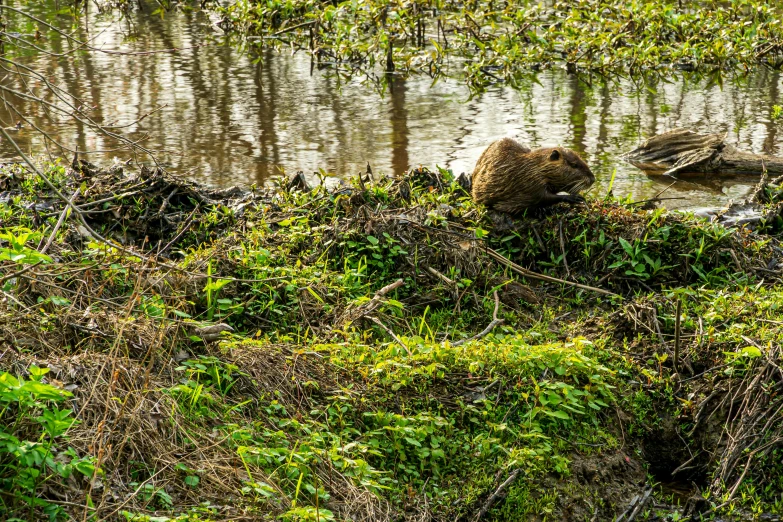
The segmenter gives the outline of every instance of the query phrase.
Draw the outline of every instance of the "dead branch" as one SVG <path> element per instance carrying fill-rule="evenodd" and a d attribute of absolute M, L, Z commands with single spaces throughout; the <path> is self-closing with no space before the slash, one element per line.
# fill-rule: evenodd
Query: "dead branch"
<path fill-rule="evenodd" d="M 688 129 L 676 129 L 653 137 L 647 140 L 640 146 L 624 155 L 625 160 L 645 171 L 663 171 L 663 175 L 697 173 L 738 174 L 760 174 L 767 172 L 778 174 L 783 173 L 783 158 L 779 157 L 759 155 L 738 150 L 726 141 L 726 133 L 700 134 Z"/>
<path fill-rule="evenodd" d="M 653 489 L 649 487 L 640 495 L 635 495 L 627 509 L 615 519 L 615 522 L 632 522 L 641 512 L 648 502 Z"/>
<path fill-rule="evenodd" d="M 353 323 L 365 316 L 374 313 L 377 308 L 381 305 L 386 294 L 398 288 L 403 285 L 403 279 L 399 279 L 394 282 L 384 287 L 377 292 L 371 300 L 358 306 L 358 307 L 352 310 L 348 310 L 344 313 L 343 318 L 338 321 L 338 324 L 344 324 L 349 322 Z"/>
<path fill-rule="evenodd" d="M 400 345 L 404 348 L 409 356 L 413 356 L 411 352 L 407 345 L 390 329 L 384 324 L 376 317 L 372 316 L 367 316 L 369 319 L 379 326 L 391 337 Z"/>
<path fill-rule="evenodd" d="M 552 277 L 534 272 L 526 269 L 520 266 L 501 255 L 493 249 L 486 247 L 486 251 L 493 259 L 506 266 L 518 274 L 531 279 L 563 284 L 590 291 L 622 299 L 622 296 L 606 290 Z"/>
<path fill-rule="evenodd" d="M 455 282 L 443 274 L 432 267 L 428 265 L 427 269 L 428 271 L 446 283 L 452 286 L 455 285 Z"/>
<path fill-rule="evenodd" d="M 498 319 L 497 315 L 499 308 L 499 299 L 497 291 L 494 291 L 495 306 L 493 314 L 493 318 L 489 325 L 483 330 L 479 333 L 472 337 L 452 343 L 452 346 L 456 347 L 464 344 L 468 342 L 480 339 L 484 337 L 490 333 L 495 327 L 503 323 L 505 321 L 502 319 Z"/>
<path fill-rule="evenodd" d="M 509 476 L 486 501 L 481 508 L 474 519 L 474 522 L 477 522 L 483 518 L 489 511 L 503 496 L 506 490 L 517 478 L 521 471 L 520 469 L 515 469 Z"/>
<path fill-rule="evenodd" d="M 22 275 L 43 263 L 43 261 L 39 261 L 34 264 L 30 265 L 10 274 L 0 277 L 0 285 L 5 282 L 9 280 Z"/>
<path fill-rule="evenodd" d="M 64 221 L 70 207 L 72 206 L 75 199 L 80 193 L 80 188 L 77 188 L 72 195 L 68 202 L 64 207 L 55 226 L 46 243 L 40 251 L 42 254 L 46 252 L 51 245 L 55 238 Z"/>

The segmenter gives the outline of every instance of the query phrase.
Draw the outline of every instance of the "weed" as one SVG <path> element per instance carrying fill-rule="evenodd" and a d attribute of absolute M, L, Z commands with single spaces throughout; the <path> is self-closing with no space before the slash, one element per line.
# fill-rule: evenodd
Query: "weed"
<path fill-rule="evenodd" d="M 72 475 L 79 475 L 89 479 L 100 473 L 92 457 L 79 457 L 74 450 L 66 446 L 68 431 L 79 422 L 72 415 L 72 409 L 61 409 L 56 406 L 72 395 L 68 392 L 41 381 L 49 370 L 32 365 L 28 369 L 31 376 L 27 379 L 4 372 L 0 373 L 0 417 L 4 422 L 0 423 L 0 483 L 3 493 L 0 504 L 0 514 L 10 518 L 18 517 L 25 518 L 39 509 L 51 520 L 57 520 L 66 515 L 59 505 L 40 498 L 41 489 L 49 482 L 69 479 Z"/>

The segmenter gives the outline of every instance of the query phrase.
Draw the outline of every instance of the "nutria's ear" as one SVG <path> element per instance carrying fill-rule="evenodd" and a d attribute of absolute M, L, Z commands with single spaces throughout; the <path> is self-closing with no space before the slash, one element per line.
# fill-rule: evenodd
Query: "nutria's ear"
<path fill-rule="evenodd" d="M 552 161 L 556 161 L 560 159 L 560 154 L 558 150 L 556 149 L 554 149 L 551 153 L 549 159 Z"/>

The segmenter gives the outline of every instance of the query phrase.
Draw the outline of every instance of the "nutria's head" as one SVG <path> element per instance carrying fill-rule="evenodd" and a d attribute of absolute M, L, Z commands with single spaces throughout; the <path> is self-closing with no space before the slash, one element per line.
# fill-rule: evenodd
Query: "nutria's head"
<path fill-rule="evenodd" d="M 544 148 L 534 150 L 529 153 L 540 157 L 540 169 L 539 174 L 546 179 L 548 184 L 559 192 L 565 192 L 575 195 L 591 186 L 595 180 L 594 174 L 578 154 L 572 150 L 560 147 Z"/>

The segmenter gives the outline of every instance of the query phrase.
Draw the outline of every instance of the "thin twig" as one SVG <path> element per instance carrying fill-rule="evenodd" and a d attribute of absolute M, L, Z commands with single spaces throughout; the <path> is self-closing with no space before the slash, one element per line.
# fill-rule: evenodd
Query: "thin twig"
<path fill-rule="evenodd" d="M 181 231 L 170 241 L 162 248 L 158 251 L 158 255 L 162 254 L 182 237 L 191 225 L 196 212 L 199 208 L 199 205 L 197 205 L 188 217 Z"/>
<path fill-rule="evenodd" d="M 49 247 L 50 247 L 63 223 L 70 207 L 73 206 L 73 202 L 80 192 L 80 187 L 77 187 L 68 202 L 64 207 L 55 226 L 46 243 L 40 251 L 42 254 L 46 252 Z"/>
<path fill-rule="evenodd" d="M 638 495 L 634 497 L 626 511 L 615 519 L 615 522 L 632 522 L 642 511 L 647 503 L 652 492 L 652 488 L 648 487 L 641 496 Z"/>
<path fill-rule="evenodd" d="M 522 267 L 513 262 L 501 255 L 493 249 L 486 247 L 486 251 L 492 258 L 511 269 L 513 271 L 525 277 L 532 279 L 563 284 L 613 297 L 623 299 L 621 296 L 610 291 L 557 278 L 533 272 Z"/>
<path fill-rule="evenodd" d="M 561 218 L 559 221 L 559 240 L 563 261 L 563 262 L 567 277 L 571 277 L 570 271 L 566 257 L 565 246 L 563 228 L 563 221 Z"/>
<path fill-rule="evenodd" d="M 675 199 L 686 199 L 683 197 L 660 198 L 660 196 L 680 180 L 676 180 L 670 184 L 666 187 L 660 191 L 651 198 L 650 199 L 633 202 L 632 201 L 631 205 L 635 205 L 648 202 L 655 201 L 655 202 L 664 200 Z"/>
<path fill-rule="evenodd" d="M 403 279 L 399 279 L 394 282 L 384 287 L 377 292 L 371 300 L 363 304 L 351 312 L 347 313 L 345 317 L 352 322 L 359 320 L 359 319 L 372 313 L 379 307 L 384 296 L 393 290 L 403 285 Z"/>
<path fill-rule="evenodd" d="M 509 476 L 487 500 L 477 514 L 474 520 L 476 522 L 482 519 L 502 496 L 504 492 L 517 478 L 521 471 L 520 469 L 515 469 Z"/>
<path fill-rule="evenodd" d="M 479 333 L 470 338 L 457 341 L 450 345 L 454 347 L 457 347 L 471 341 L 477 340 L 482 338 L 489 334 L 495 327 L 503 323 L 505 321 L 502 319 L 498 319 L 497 315 L 499 308 L 499 298 L 496 290 L 494 293 L 495 302 L 495 306 L 493 314 L 493 319 L 486 328 Z"/>
<path fill-rule="evenodd" d="M 309 26 L 314 24 L 318 21 L 314 20 L 305 22 L 290 27 L 284 28 L 272 34 L 271 36 L 277 36 L 300 28 Z"/>
<path fill-rule="evenodd" d="M 399 344 L 405 349 L 409 356 L 412 356 L 412 353 L 405 343 L 390 329 L 377 318 L 373 316 L 366 316 L 372 321 L 379 326 Z"/>
<path fill-rule="evenodd" d="M 669 197 L 667 198 L 653 198 L 632 202 L 628 204 L 631 205 L 639 205 L 650 202 L 658 202 L 668 200 L 683 200 L 688 198 L 682 197 Z"/>
<path fill-rule="evenodd" d="M 675 332 L 674 363 L 674 368 L 675 372 L 679 373 L 679 357 L 680 353 L 681 333 L 681 320 L 682 298 L 678 296 L 676 307 L 675 328 Z"/>
<path fill-rule="evenodd" d="M 0 277 L 0 285 L 6 281 L 22 275 L 32 269 L 38 266 L 43 263 L 43 261 L 39 261 L 34 264 L 29 265 L 20 270 L 10 274 Z"/>
<path fill-rule="evenodd" d="M 428 271 L 446 283 L 450 285 L 455 285 L 455 282 L 443 274 L 432 267 L 427 266 Z"/>

